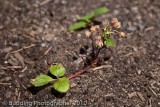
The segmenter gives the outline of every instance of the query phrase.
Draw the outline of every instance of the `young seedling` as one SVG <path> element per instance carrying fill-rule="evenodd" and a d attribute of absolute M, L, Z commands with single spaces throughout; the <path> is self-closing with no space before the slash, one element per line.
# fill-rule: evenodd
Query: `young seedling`
<path fill-rule="evenodd" d="M 58 79 L 53 79 L 53 78 L 47 75 L 41 75 L 35 78 L 36 79 L 31 79 L 31 83 L 36 87 L 42 86 L 52 82 L 54 82 L 53 84 L 53 88 L 58 91 L 62 93 L 66 93 L 69 90 L 70 86 L 69 80 L 85 72 L 90 68 L 95 66 L 97 63 L 99 54 L 101 49 L 111 46 L 115 46 L 115 41 L 113 39 L 109 39 L 112 37 L 110 36 L 118 35 L 120 37 L 124 37 L 125 35 L 125 33 L 123 32 L 119 32 L 117 29 L 121 28 L 121 24 L 118 20 L 117 18 L 113 18 L 110 24 L 109 22 L 105 27 L 101 27 L 97 25 L 96 26 L 92 26 L 90 30 L 86 32 L 86 36 L 90 38 L 92 42 L 92 46 L 93 52 L 92 50 L 93 56 L 93 57 L 91 61 L 84 69 L 80 70 L 76 73 L 71 75 L 68 77 L 64 77 L 66 70 L 62 65 L 58 64 L 51 66 L 50 71 L 50 73 L 56 77 Z"/>
<path fill-rule="evenodd" d="M 99 7 L 101 8 L 98 8 L 88 13 L 84 16 L 80 17 L 79 21 L 73 25 L 69 27 L 69 31 L 72 31 L 80 29 L 86 27 L 93 19 L 93 18 L 97 16 L 105 13 L 108 12 L 108 8 L 104 7 Z"/>
<path fill-rule="evenodd" d="M 63 93 L 67 92 L 70 86 L 69 82 L 69 78 L 65 77 L 64 76 L 64 75 L 66 71 L 66 70 L 62 65 L 58 64 L 51 66 L 49 71 L 50 71 L 51 74 L 57 78 L 58 79 L 53 79 L 53 78 L 47 75 L 42 75 L 38 76 L 34 79 L 30 79 L 32 80 L 30 82 L 36 87 L 42 86 L 47 84 L 51 82 L 54 82 L 53 87 L 54 89 L 62 93 Z"/>

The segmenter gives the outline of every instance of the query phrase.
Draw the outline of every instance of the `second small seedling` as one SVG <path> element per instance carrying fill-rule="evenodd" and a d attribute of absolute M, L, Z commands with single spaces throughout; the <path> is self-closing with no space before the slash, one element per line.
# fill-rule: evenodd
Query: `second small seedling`
<path fill-rule="evenodd" d="M 97 16 L 105 13 L 108 12 L 108 8 L 104 7 L 100 7 L 88 13 L 84 16 L 80 17 L 79 21 L 73 25 L 69 27 L 69 31 L 72 31 L 80 29 L 87 26 L 87 24 L 91 22 L 93 18 Z"/>

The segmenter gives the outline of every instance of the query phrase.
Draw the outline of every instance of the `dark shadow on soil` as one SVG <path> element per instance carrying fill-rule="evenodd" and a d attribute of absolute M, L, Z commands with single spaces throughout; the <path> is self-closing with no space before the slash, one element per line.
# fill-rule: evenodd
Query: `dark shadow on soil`
<path fill-rule="evenodd" d="M 53 79 L 57 79 L 57 77 L 51 74 L 49 70 L 47 74 L 47 75 L 53 78 Z"/>
<path fill-rule="evenodd" d="M 55 96 L 57 98 L 61 98 L 65 97 L 66 93 L 61 93 L 59 92 L 53 88 L 51 88 L 51 94 Z"/>
<path fill-rule="evenodd" d="M 38 87 L 32 86 L 27 88 L 28 91 L 33 95 L 35 95 L 42 90 L 50 86 L 52 84 L 48 84 L 43 86 Z M 53 88 L 51 86 L 51 94 L 58 98 L 62 98 L 67 94 L 65 93 L 61 93 L 57 91 Z"/>
<path fill-rule="evenodd" d="M 46 85 L 38 87 L 33 86 L 33 85 L 27 88 L 27 90 L 31 93 L 33 94 L 31 95 L 35 95 L 42 90 L 48 87 L 49 86 L 51 85 L 49 84 Z"/>

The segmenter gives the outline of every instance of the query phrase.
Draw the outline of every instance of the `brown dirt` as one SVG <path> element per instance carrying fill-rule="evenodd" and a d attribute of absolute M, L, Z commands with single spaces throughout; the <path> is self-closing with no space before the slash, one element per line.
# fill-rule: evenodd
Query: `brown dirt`
<path fill-rule="evenodd" d="M 69 106 L 80 105 L 90 107 L 160 107 L 160 23 L 160 4 L 159 0 L 0 0 L 0 78 L 0 103 L 1 107 L 11 107 L 11 102 L 21 101 L 24 105 L 27 102 L 34 105 L 34 101 L 41 102 L 40 107 L 49 107 L 46 105 L 42 105 L 43 101 L 50 102 L 68 102 Z M 42 73 L 47 74 L 48 72 L 48 68 L 54 63 L 61 63 L 66 67 L 67 71 L 66 75 L 68 76 L 80 69 L 84 67 L 84 63 L 78 64 L 74 63 L 82 56 L 83 56 L 91 50 L 89 40 L 84 35 L 85 29 L 73 32 L 72 33 L 67 31 L 68 26 L 74 23 L 78 18 L 80 16 L 93 9 L 102 6 L 106 6 L 110 9 L 108 13 L 98 17 L 95 19 L 103 24 L 106 20 L 110 20 L 111 18 L 116 17 L 123 23 L 123 30 L 127 33 L 127 37 L 122 39 L 117 40 L 116 47 L 105 50 L 102 51 L 100 57 L 103 61 L 102 65 L 106 68 L 96 70 L 94 71 L 90 70 L 78 77 L 71 80 L 71 89 L 65 94 L 58 94 L 49 87 L 33 88 L 29 81 L 33 78 Z M 24 106 L 16 104 L 15 107 L 29 107 L 29 104 Z M 49 49 L 48 54 L 46 51 Z"/>

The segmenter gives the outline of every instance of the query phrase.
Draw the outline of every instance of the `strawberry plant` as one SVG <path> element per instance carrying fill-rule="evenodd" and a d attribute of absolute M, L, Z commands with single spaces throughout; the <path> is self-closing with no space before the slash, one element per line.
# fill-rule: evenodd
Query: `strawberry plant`
<path fill-rule="evenodd" d="M 69 90 L 70 86 L 69 80 L 73 78 L 78 76 L 86 71 L 90 68 L 96 66 L 98 59 L 99 53 L 100 55 L 100 50 L 106 47 L 113 46 L 115 46 L 115 41 L 112 39 L 111 40 L 111 35 L 113 39 L 115 35 L 116 36 L 123 37 L 125 36 L 125 33 L 117 30 L 121 28 L 121 22 L 119 22 L 117 18 L 113 18 L 110 24 L 109 22 L 105 27 L 101 27 L 97 25 L 91 27 L 90 31 L 86 31 L 86 36 L 89 37 L 92 42 L 92 50 L 93 57 L 91 61 L 84 69 L 80 70 L 74 74 L 70 75 L 69 77 L 65 77 L 64 75 L 66 71 L 66 70 L 63 66 L 59 64 L 53 65 L 50 68 L 50 73 L 56 77 L 56 79 L 54 79 L 51 77 L 47 75 L 40 75 L 35 78 L 36 79 L 31 79 L 31 83 L 36 87 L 42 86 L 52 82 L 54 82 L 53 84 L 53 88 L 58 91 L 62 93 L 66 93 Z"/>

